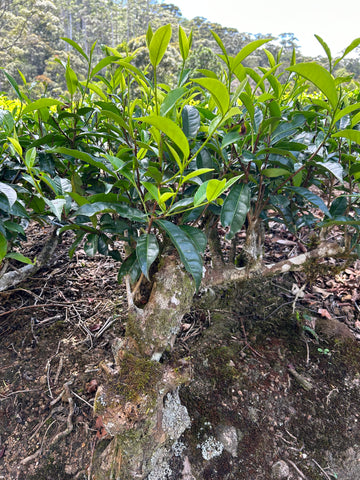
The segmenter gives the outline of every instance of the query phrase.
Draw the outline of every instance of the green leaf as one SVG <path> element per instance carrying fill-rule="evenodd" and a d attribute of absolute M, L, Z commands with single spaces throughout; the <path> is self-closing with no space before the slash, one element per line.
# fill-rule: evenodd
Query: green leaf
<path fill-rule="evenodd" d="M 150 22 L 148 25 L 148 27 L 146 35 L 146 42 L 148 49 L 149 47 L 149 46 L 151 42 L 151 40 L 153 36 L 153 33 Z"/>
<path fill-rule="evenodd" d="M 25 264 L 34 265 L 35 263 L 30 258 L 26 257 L 22 254 L 17 252 L 11 252 L 6 255 L 6 258 L 10 258 L 23 263 Z"/>
<path fill-rule="evenodd" d="M 332 203 L 330 207 L 330 212 L 333 217 L 344 215 L 346 212 L 348 204 L 348 199 L 344 196 L 340 196 L 336 198 L 335 198 Z"/>
<path fill-rule="evenodd" d="M 257 49 L 263 45 L 263 44 L 267 43 L 273 39 L 270 38 L 268 39 L 262 39 L 251 42 L 241 49 L 240 51 L 233 60 L 231 66 L 231 70 L 234 71 L 242 61 Z"/>
<path fill-rule="evenodd" d="M 261 170 L 261 174 L 269 178 L 276 178 L 284 175 L 289 176 L 290 174 L 291 173 L 287 170 L 283 168 L 267 168 L 263 170 Z"/>
<path fill-rule="evenodd" d="M 112 56 L 108 56 L 99 61 L 97 65 L 93 68 L 90 74 L 90 78 L 94 77 L 97 73 L 110 64 L 120 59 L 118 58 L 120 57 Z"/>
<path fill-rule="evenodd" d="M 166 116 L 173 108 L 181 97 L 184 96 L 188 89 L 184 87 L 180 87 L 176 89 L 169 92 L 165 97 L 160 107 L 160 112 L 161 116 Z"/>
<path fill-rule="evenodd" d="M 208 183 L 206 190 L 206 196 L 209 203 L 217 199 L 225 189 L 226 187 L 226 179 L 224 178 L 223 180 L 213 179 L 211 179 Z"/>
<path fill-rule="evenodd" d="M 72 96 L 74 95 L 77 89 L 79 83 L 76 74 L 69 64 L 67 64 L 65 74 L 67 87 L 70 94 Z"/>
<path fill-rule="evenodd" d="M 181 260 L 184 265 L 186 270 L 191 274 L 195 281 L 196 287 L 198 289 L 202 280 L 203 268 L 203 262 L 200 253 L 188 235 L 178 226 L 166 220 L 156 220 L 155 222 L 160 228 L 166 232 L 179 254 Z"/>
<path fill-rule="evenodd" d="M 197 109 L 193 106 L 189 105 L 185 105 L 182 111 L 182 121 L 183 131 L 187 138 L 195 138 L 200 128 L 200 115 Z"/>
<path fill-rule="evenodd" d="M 41 98 L 29 104 L 24 108 L 23 113 L 24 114 L 26 114 L 33 111 L 38 110 L 42 108 L 47 108 L 56 105 L 63 105 L 63 102 L 54 99 L 48 98 Z"/>
<path fill-rule="evenodd" d="M 335 61 L 334 63 L 334 67 L 346 56 L 352 51 L 360 45 L 360 38 L 356 38 L 358 39 L 353 40 L 350 44 L 345 50 L 342 56 Z"/>
<path fill-rule="evenodd" d="M 98 251 L 98 235 L 96 234 L 91 234 L 87 235 L 86 240 L 84 244 L 84 249 L 85 253 L 89 256 L 94 256 Z"/>
<path fill-rule="evenodd" d="M 185 62 L 189 54 L 190 47 L 190 43 L 188 37 L 187 37 L 185 32 L 181 26 L 179 25 L 178 33 L 179 43 L 180 52 L 183 60 Z"/>
<path fill-rule="evenodd" d="M 87 62 L 89 62 L 89 58 L 83 50 L 76 42 L 69 38 L 63 37 L 60 38 L 69 44 L 74 48 L 85 58 Z"/>
<path fill-rule="evenodd" d="M 15 123 L 12 115 L 9 111 L 0 109 L 0 124 L 3 128 L 7 134 L 10 134 L 14 127 Z"/>
<path fill-rule="evenodd" d="M 154 126 L 167 135 L 183 153 L 184 159 L 188 158 L 190 152 L 188 140 L 183 132 L 177 124 L 168 118 L 159 116 L 150 116 L 148 117 L 141 117 L 137 119 L 137 120 Z"/>
<path fill-rule="evenodd" d="M 25 154 L 24 162 L 27 168 L 30 170 L 32 169 L 35 163 L 36 157 L 36 148 L 32 148 L 26 151 L 26 156 Z"/>
<path fill-rule="evenodd" d="M 231 131 L 224 136 L 222 141 L 221 148 L 223 149 L 229 145 L 233 144 L 240 140 L 241 137 L 240 136 L 239 131 Z"/>
<path fill-rule="evenodd" d="M 167 147 L 170 151 L 177 164 L 178 165 L 180 174 L 182 174 L 184 170 L 185 166 L 184 163 L 182 163 L 180 158 L 177 152 L 169 143 L 165 142 L 165 143 Z"/>
<path fill-rule="evenodd" d="M 330 70 L 331 72 L 332 64 L 332 57 L 330 49 L 327 44 L 320 36 L 315 34 L 314 36 L 319 42 L 323 48 L 326 54 L 329 61 Z"/>
<path fill-rule="evenodd" d="M 197 83 L 210 92 L 212 96 L 223 117 L 228 110 L 230 105 L 230 98 L 229 93 L 226 86 L 222 82 L 217 79 L 213 78 L 197 78 L 192 80 Z"/>
<path fill-rule="evenodd" d="M 141 181 L 142 184 L 150 194 L 153 199 L 158 203 L 160 203 L 159 195 L 159 191 L 157 187 L 152 183 L 144 181 Z"/>
<path fill-rule="evenodd" d="M 216 42 L 222 51 L 224 55 L 226 60 L 228 60 L 228 55 L 225 47 L 222 41 L 218 35 L 215 31 L 210 30 L 210 31 L 214 38 Z"/>
<path fill-rule="evenodd" d="M 59 221 L 61 222 L 63 209 L 66 203 L 66 202 L 65 198 L 57 198 L 53 200 L 50 200 L 45 198 L 45 201 L 48 206 L 49 207 L 51 212 L 56 216 Z"/>
<path fill-rule="evenodd" d="M 360 103 L 354 103 L 356 104 L 348 105 L 348 106 L 344 108 L 335 115 L 334 120 L 335 123 L 339 121 L 343 116 L 347 115 L 352 112 L 360 109 Z"/>
<path fill-rule="evenodd" d="M 338 95 L 335 81 L 331 74 L 323 67 L 319 64 L 314 62 L 304 62 L 287 68 L 288 71 L 294 72 L 302 76 L 308 80 L 321 90 L 327 98 L 334 110 L 337 106 L 338 102 Z"/>
<path fill-rule="evenodd" d="M 49 152 L 54 153 L 59 153 L 71 156 L 96 167 L 100 170 L 103 170 L 109 174 L 116 177 L 116 176 L 112 170 L 101 158 L 96 158 L 89 154 L 81 151 L 64 147 L 60 147 L 49 150 Z M 108 156 L 104 155 L 105 159 Z M 109 160 L 110 164 L 112 162 Z"/>
<path fill-rule="evenodd" d="M 14 90 L 17 96 L 21 102 L 25 100 L 25 98 L 23 94 L 21 93 L 18 85 L 15 79 L 9 74 L 1 67 L 0 67 L 3 71 L 3 72 L 10 84 Z"/>
<path fill-rule="evenodd" d="M 172 30 L 170 24 L 160 27 L 153 35 L 149 47 L 150 61 L 153 67 L 156 67 L 161 61 L 166 51 L 169 42 L 171 38 Z"/>
<path fill-rule="evenodd" d="M 225 200 L 221 210 L 220 218 L 221 224 L 225 227 L 230 227 L 230 229 L 226 236 L 228 240 L 232 239 L 236 233 L 240 231 L 245 221 L 248 212 L 250 208 L 251 192 L 247 184 L 236 184 L 230 191 Z"/>
<path fill-rule="evenodd" d="M 145 234 L 137 239 L 136 252 L 137 259 L 140 266 L 141 270 L 145 277 L 149 280 L 149 270 L 151 266 L 158 256 L 159 252 L 159 246 L 155 235 L 151 234 Z"/>
<path fill-rule="evenodd" d="M 0 193 L 4 194 L 6 196 L 9 203 L 10 208 L 13 206 L 17 199 L 17 194 L 15 190 L 9 185 L 5 183 L 1 182 L 0 183 Z"/>
<path fill-rule="evenodd" d="M 69 250 L 69 255 L 70 259 L 72 258 L 74 254 L 77 247 L 79 246 L 83 239 L 86 234 L 85 232 L 81 231 L 77 233 L 76 237 Z"/>
<path fill-rule="evenodd" d="M 356 130 L 348 129 L 344 129 L 346 130 L 339 131 L 333 134 L 332 137 L 339 138 L 345 138 L 351 141 L 360 145 L 360 131 Z"/>
<path fill-rule="evenodd" d="M 251 123 L 254 128 L 255 125 L 255 118 L 254 120 L 255 114 L 255 110 L 253 102 L 251 98 L 246 92 L 242 92 L 240 95 L 240 99 L 244 105 L 250 117 Z"/>
<path fill-rule="evenodd" d="M 207 236 L 202 231 L 197 228 L 193 227 L 189 225 L 180 225 L 180 227 L 188 236 L 192 241 L 197 249 L 201 254 L 204 254 L 207 244 Z"/>
<path fill-rule="evenodd" d="M 7 251 L 7 241 L 3 234 L 0 233 L 0 263 L 6 255 Z"/>
<path fill-rule="evenodd" d="M 352 165 L 351 166 L 349 170 L 349 175 L 352 175 L 356 181 L 357 180 L 360 178 L 360 162 L 357 162 Z"/>
<path fill-rule="evenodd" d="M 325 162 L 315 162 L 315 164 L 327 170 L 328 171 L 337 178 L 340 182 L 341 183 L 343 183 L 343 180 L 344 170 L 342 166 L 339 162 L 333 161 L 329 161 Z"/>
<path fill-rule="evenodd" d="M 293 192 L 298 195 L 302 196 L 304 198 L 309 202 L 317 207 L 326 215 L 330 217 L 331 217 L 331 215 L 327 207 L 321 198 L 307 189 L 303 187 L 287 187 L 286 189 Z"/>
<path fill-rule="evenodd" d="M 120 284 L 126 275 L 130 275 L 130 281 L 133 285 L 137 280 L 141 273 L 141 269 L 139 263 L 137 259 L 136 250 L 129 255 L 122 264 L 119 270 L 117 279 Z"/>
<path fill-rule="evenodd" d="M 206 192 L 207 187 L 210 180 L 208 180 L 203 183 L 200 186 L 196 192 L 194 196 L 194 205 L 195 207 L 207 201 Z"/>
<path fill-rule="evenodd" d="M 147 219 L 146 215 L 142 212 L 125 204 L 105 202 L 94 202 L 96 203 L 82 205 L 74 214 L 75 217 L 81 215 L 90 217 L 99 213 L 112 212 L 118 213 L 121 217 L 126 218 L 132 221 L 144 223 Z"/>
<path fill-rule="evenodd" d="M 198 169 L 188 174 L 181 180 L 181 184 L 183 184 L 190 180 L 191 179 L 199 176 L 212 171 L 215 170 L 212 168 L 200 168 L 202 169 Z"/>
<path fill-rule="evenodd" d="M 15 150 L 18 154 L 21 158 L 23 153 L 22 148 L 20 144 L 17 139 L 8 137 L 8 141 L 10 141 L 13 146 Z"/>

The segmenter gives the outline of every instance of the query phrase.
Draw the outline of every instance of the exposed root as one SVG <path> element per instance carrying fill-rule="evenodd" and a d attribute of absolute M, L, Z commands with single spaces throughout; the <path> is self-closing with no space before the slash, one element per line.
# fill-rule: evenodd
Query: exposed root
<path fill-rule="evenodd" d="M 50 444 L 51 445 L 53 445 L 58 442 L 58 441 L 71 433 L 73 429 L 72 417 L 74 413 L 74 404 L 69 387 L 67 383 L 65 383 L 64 386 L 64 394 L 66 395 L 68 403 L 69 403 L 69 411 L 67 419 L 67 428 L 63 431 L 58 433 L 52 440 Z"/>

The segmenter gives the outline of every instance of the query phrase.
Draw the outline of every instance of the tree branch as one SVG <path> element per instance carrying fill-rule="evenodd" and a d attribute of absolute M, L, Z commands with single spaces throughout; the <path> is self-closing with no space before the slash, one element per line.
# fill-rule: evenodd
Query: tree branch
<path fill-rule="evenodd" d="M 45 244 L 37 258 L 35 263 L 30 265 L 26 265 L 19 269 L 5 273 L 0 279 L 0 291 L 4 291 L 8 289 L 17 285 L 33 275 L 41 268 L 49 262 L 52 257 L 59 242 L 59 238 L 58 237 L 55 229 L 47 240 Z"/>
<path fill-rule="evenodd" d="M 279 262 L 275 264 L 264 265 L 257 269 L 250 270 L 245 267 L 241 268 L 227 267 L 221 271 L 209 269 L 206 272 L 202 284 L 203 287 L 210 287 L 223 286 L 229 283 L 243 281 L 247 280 L 254 277 L 269 276 L 284 273 L 291 271 L 297 271 L 301 270 L 305 262 L 312 259 L 317 259 L 335 256 L 345 252 L 345 248 L 335 243 L 322 243 L 318 248 L 297 256 Z"/>

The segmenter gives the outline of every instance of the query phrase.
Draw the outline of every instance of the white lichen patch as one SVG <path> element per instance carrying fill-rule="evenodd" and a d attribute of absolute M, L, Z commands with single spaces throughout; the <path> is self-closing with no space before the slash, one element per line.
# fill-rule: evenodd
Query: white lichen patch
<path fill-rule="evenodd" d="M 175 294 L 171 297 L 171 303 L 177 306 L 178 305 L 180 304 L 180 300 L 177 298 Z"/>
<path fill-rule="evenodd" d="M 199 446 L 201 449 L 202 455 L 205 460 L 209 460 L 222 454 L 224 447 L 224 445 L 213 437 L 211 436 L 206 440 Z"/>
<path fill-rule="evenodd" d="M 181 404 L 179 396 L 178 389 L 167 394 L 165 400 L 165 404 L 163 412 L 162 425 L 163 431 L 173 440 L 177 440 L 187 428 L 189 428 L 191 424 L 190 418 L 187 410 L 185 406 Z"/>
<path fill-rule="evenodd" d="M 167 480 L 172 473 L 172 471 L 167 461 L 167 452 L 165 448 L 160 448 L 156 450 L 151 459 L 151 471 L 148 476 L 146 480 Z"/>
<path fill-rule="evenodd" d="M 177 457 L 181 457 L 183 452 L 186 448 L 185 444 L 183 442 L 177 441 L 171 447 L 173 454 Z"/>

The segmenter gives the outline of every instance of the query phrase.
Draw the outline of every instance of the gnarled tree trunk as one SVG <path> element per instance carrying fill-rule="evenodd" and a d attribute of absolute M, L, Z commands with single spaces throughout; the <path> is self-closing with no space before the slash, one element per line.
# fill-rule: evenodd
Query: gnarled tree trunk
<path fill-rule="evenodd" d="M 177 391 L 178 386 L 190 378 L 186 371 L 175 371 L 159 361 L 164 351 L 172 346 L 181 325 L 182 318 L 190 309 L 195 291 L 195 283 L 186 272 L 175 255 L 168 255 L 162 260 L 162 264 L 156 275 L 148 302 L 142 310 L 132 304 L 129 311 L 125 338 L 118 341 L 115 351 L 115 369 L 103 366 L 108 376 L 108 383 L 100 387 L 97 392 L 94 406 L 95 414 L 101 416 L 105 429 L 114 437 L 108 447 L 97 459 L 95 479 L 100 480 L 121 478 L 123 480 L 152 478 L 157 479 L 160 471 L 166 469 L 166 463 L 164 459 L 165 446 L 175 442 L 191 423 L 185 407 L 181 405 Z"/>
<path fill-rule="evenodd" d="M 178 386 L 190 379 L 189 372 L 183 369 L 174 370 L 159 361 L 164 351 L 172 346 L 176 335 L 179 331 L 183 317 L 190 309 L 194 299 L 195 285 L 180 263 L 177 255 L 169 255 L 164 257 L 155 278 L 150 297 L 144 308 L 140 309 L 131 303 L 125 338 L 118 341 L 115 350 L 115 369 L 102 365 L 108 376 L 108 382 L 97 390 L 94 407 L 95 414 L 101 416 L 105 428 L 114 438 L 102 453 L 97 455 L 94 465 L 95 480 L 119 479 L 123 480 L 138 479 L 158 480 L 166 477 L 166 453 L 190 424 L 190 417 L 185 407 L 181 405 L 178 394 Z M 300 269 L 305 262 L 342 253 L 343 248 L 336 244 L 322 244 L 317 249 L 273 265 L 264 265 L 260 262 L 256 262 L 253 268 L 236 268 L 224 265 L 217 268 L 207 268 L 203 280 L 204 294 L 217 286 L 224 288 L 227 284 L 244 281 L 254 276 L 266 276 Z"/>

